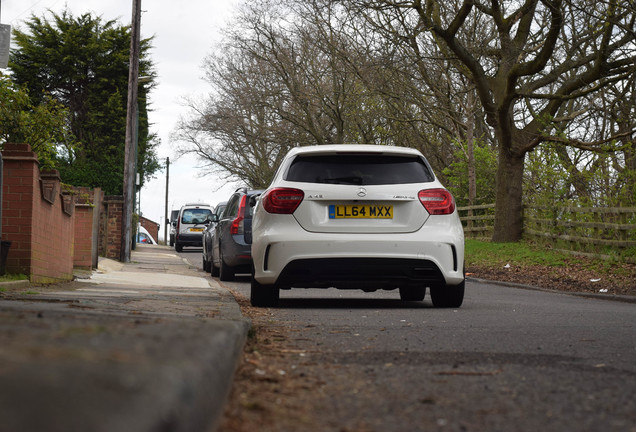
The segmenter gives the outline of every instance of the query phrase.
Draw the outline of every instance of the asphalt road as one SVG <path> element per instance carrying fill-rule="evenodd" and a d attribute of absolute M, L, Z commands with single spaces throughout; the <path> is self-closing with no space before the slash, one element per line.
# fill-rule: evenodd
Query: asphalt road
<path fill-rule="evenodd" d="M 630 303 L 584 298 L 566 294 L 510 287 L 485 283 L 467 282 L 465 303 L 460 309 L 434 309 L 428 297 L 423 302 L 403 303 L 396 291 L 371 293 L 331 290 L 282 290 L 280 306 L 272 310 L 272 322 L 284 322 L 293 327 L 291 343 L 305 353 L 295 366 L 295 373 L 314 374 L 319 366 L 323 385 L 311 404 L 322 413 L 323 425 L 312 430 L 399 431 L 434 430 L 449 431 L 636 431 L 636 305 Z M 241 278 L 225 285 L 249 297 L 249 278 Z M 182 255 L 200 266 L 201 256 L 193 250 Z"/>

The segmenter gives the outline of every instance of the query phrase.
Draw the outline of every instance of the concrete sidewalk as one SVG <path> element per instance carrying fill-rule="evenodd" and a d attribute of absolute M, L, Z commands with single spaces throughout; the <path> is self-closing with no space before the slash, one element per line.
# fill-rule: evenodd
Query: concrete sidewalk
<path fill-rule="evenodd" d="M 216 431 L 232 381 L 233 374 L 242 351 L 249 325 L 231 294 L 210 277 L 192 268 L 170 249 L 163 246 L 140 246 L 132 255 L 131 263 L 125 264 L 109 260 L 100 260 L 99 269 L 85 279 L 49 287 L 32 286 L 23 293 L 0 292 L 0 431 Z"/>

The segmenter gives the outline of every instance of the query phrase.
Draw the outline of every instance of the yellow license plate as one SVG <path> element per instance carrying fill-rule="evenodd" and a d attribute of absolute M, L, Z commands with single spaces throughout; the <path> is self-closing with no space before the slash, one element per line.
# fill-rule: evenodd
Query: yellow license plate
<path fill-rule="evenodd" d="M 381 219 L 393 219 L 393 205 L 329 205 L 329 219 L 354 218 Z"/>
<path fill-rule="evenodd" d="M 189 231 L 192 232 L 202 232 L 205 230 L 202 228 L 190 228 Z"/>

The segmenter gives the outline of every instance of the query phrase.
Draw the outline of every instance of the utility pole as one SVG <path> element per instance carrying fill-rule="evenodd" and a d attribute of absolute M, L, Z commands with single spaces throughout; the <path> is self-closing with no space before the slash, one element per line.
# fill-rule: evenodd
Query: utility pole
<path fill-rule="evenodd" d="M 132 242 L 132 214 L 134 194 L 135 176 L 134 168 L 136 157 L 134 153 L 134 137 L 136 125 L 138 81 L 139 69 L 140 34 L 141 0 L 133 0 L 131 32 L 130 59 L 128 90 L 127 113 L 125 145 L 124 176 L 123 192 L 124 196 L 122 226 L 122 232 L 120 261 L 125 263 L 130 261 L 130 254 Z"/>
<path fill-rule="evenodd" d="M 165 201 L 164 224 L 164 240 L 168 246 L 169 245 L 168 232 L 168 227 L 169 223 L 168 219 L 169 209 L 168 211 L 169 185 L 169 171 L 170 161 L 168 156 L 166 159 L 166 180 Z"/>
<path fill-rule="evenodd" d="M 0 69 L 4 69 L 8 68 L 8 65 L 10 48 L 11 26 L 6 24 L 1 24 L 1 0 L 0 1 Z"/>

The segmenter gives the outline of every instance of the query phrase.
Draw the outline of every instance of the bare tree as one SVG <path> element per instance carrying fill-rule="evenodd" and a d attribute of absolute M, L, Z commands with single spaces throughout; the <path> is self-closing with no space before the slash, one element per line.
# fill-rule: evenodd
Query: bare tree
<path fill-rule="evenodd" d="M 618 188 L 629 184 L 634 163 L 633 149 L 634 113 L 633 94 L 634 58 L 634 10 L 616 0 L 600 3 L 589 0 L 528 0 L 512 3 L 495 0 L 408 1 L 372 0 L 273 0 L 250 4 L 229 31 L 223 48 L 207 60 L 206 73 L 214 91 L 208 100 L 192 103 L 192 116 L 182 122 L 177 133 L 184 145 L 181 151 L 195 153 L 212 168 L 256 186 L 266 186 L 287 149 L 303 145 L 352 142 L 411 146 L 423 151 L 439 174 L 454 161 L 460 151 L 465 153 L 469 175 L 468 202 L 479 196 L 471 146 L 478 140 L 498 149 L 496 227 L 494 241 L 512 241 L 521 238 L 524 165 L 526 154 L 545 142 L 542 153 L 554 148 L 557 164 L 568 172 L 568 186 L 576 196 L 599 196 L 598 187 L 587 181 L 590 172 L 606 169 L 616 180 L 602 186 Z M 604 151 L 607 157 L 590 155 L 589 151 Z"/>
<path fill-rule="evenodd" d="M 522 2 L 503 2 L 498 0 L 412 1 L 373 0 L 357 2 L 363 8 L 401 16 L 413 14 L 416 20 L 393 20 L 405 24 L 399 31 L 406 33 L 417 31 L 430 34 L 442 53 L 449 53 L 449 61 L 464 75 L 474 83 L 488 123 L 494 132 L 499 151 L 494 241 L 518 241 L 522 234 L 522 189 L 525 155 L 544 141 L 561 142 L 566 145 L 589 148 L 633 136 L 634 130 L 610 131 L 591 144 L 578 138 L 579 130 L 569 130 L 574 134 L 564 138 L 562 134 L 553 137 L 566 113 L 572 121 L 577 115 L 566 110 L 568 102 L 600 92 L 608 86 L 628 79 L 634 75 L 636 58 L 634 27 L 635 12 L 631 3 L 617 0 L 600 1 L 580 0 L 526 0 Z M 467 27 L 477 19 L 495 30 L 495 37 L 479 50 L 469 39 L 470 32 Z"/>
<path fill-rule="evenodd" d="M 286 150 L 285 144 L 289 141 L 283 136 L 285 132 L 278 127 L 278 119 L 267 107 L 268 99 L 272 99 L 274 91 L 269 85 L 266 71 L 257 59 L 244 56 L 239 52 L 227 52 L 222 56 L 210 56 L 206 61 L 206 74 L 215 91 L 206 98 L 199 100 L 189 100 L 190 116 L 180 120 L 174 138 L 181 143 L 178 149 L 181 154 L 195 154 L 203 164 L 203 168 L 210 173 L 216 173 L 228 180 L 242 180 L 252 187 L 262 187 L 267 185 Z"/>
<path fill-rule="evenodd" d="M 190 102 L 191 116 L 180 122 L 175 138 L 182 142 L 180 153 L 194 153 L 211 168 L 243 180 L 252 186 L 267 186 L 282 157 L 291 147 L 298 146 L 347 142 L 355 142 L 368 135 L 365 130 L 367 123 L 358 115 L 365 96 L 358 77 L 342 64 L 343 58 L 335 53 L 346 48 L 332 24 L 337 22 L 330 17 L 332 10 L 283 1 L 248 6 L 228 32 L 224 49 L 206 60 L 206 76 L 213 88 L 213 94 L 205 101 Z M 305 15 L 304 7 L 310 7 L 313 13 Z"/>

